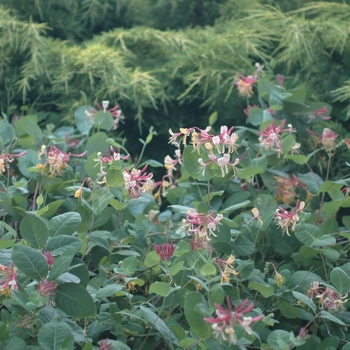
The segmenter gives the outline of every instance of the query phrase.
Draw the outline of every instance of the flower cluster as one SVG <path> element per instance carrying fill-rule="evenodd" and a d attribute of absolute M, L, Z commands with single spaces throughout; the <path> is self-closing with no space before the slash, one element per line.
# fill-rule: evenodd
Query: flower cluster
<path fill-rule="evenodd" d="M 0 176 L 4 174 L 8 163 L 12 163 L 14 160 L 13 156 L 14 157 L 20 157 L 25 155 L 26 153 L 26 151 L 24 151 L 18 154 L 13 154 L 7 153 L 0 155 Z"/>
<path fill-rule="evenodd" d="M 319 286 L 319 282 L 314 281 L 311 285 L 310 289 L 308 291 L 308 296 L 312 299 L 315 297 L 319 299 L 319 303 L 321 304 L 321 308 L 326 309 L 333 312 L 337 312 L 339 309 L 343 309 L 343 304 L 349 300 L 345 298 L 347 298 L 348 294 L 340 295 L 333 290 L 328 287 Z"/>
<path fill-rule="evenodd" d="M 42 278 L 37 287 L 38 294 L 43 297 L 55 296 L 53 295 L 55 295 L 54 291 L 56 290 L 57 286 L 54 281 L 51 281 L 49 282 L 43 278 Z"/>
<path fill-rule="evenodd" d="M 170 128 L 169 132 L 171 135 L 169 142 L 178 147 L 179 152 L 181 142 L 186 143 L 187 137 L 191 136 L 191 142 L 194 149 L 200 154 L 203 146 L 209 160 L 205 162 L 203 158 L 198 158 L 199 170 L 204 177 L 206 169 L 209 165 L 216 164 L 221 170 L 223 178 L 229 172 L 229 168 L 232 168 L 235 175 L 236 170 L 236 166 L 240 160 L 237 157 L 232 164 L 230 154 L 236 151 L 237 145 L 238 135 L 232 132 L 234 127 L 229 128 L 226 126 L 221 126 L 219 135 L 208 134 L 212 127 L 209 126 L 203 130 L 197 127 L 186 129 L 180 129 L 180 133 L 173 133 Z"/>
<path fill-rule="evenodd" d="M 237 86 L 239 93 L 240 96 L 249 98 L 253 95 L 253 91 L 252 89 L 258 78 L 258 73 L 263 71 L 262 70 L 263 66 L 262 65 L 261 67 L 259 63 L 254 64 L 257 68 L 254 74 L 255 75 L 250 75 L 246 77 L 247 76 L 240 75 L 240 78 L 236 80 L 235 85 Z"/>
<path fill-rule="evenodd" d="M 42 144 L 38 157 L 41 158 L 41 156 L 46 155 L 46 163 L 36 165 L 40 168 L 45 169 L 48 164 L 49 166 L 50 175 L 53 177 L 62 175 L 62 171 L 67 167 L 71 156 L 82 157 L 86 155 L 87 151 L 80 154 L 73 154 L 64 152 L 54 146 L 50 146 L 48 153 L 46 150 L 46 146 Z"/>
<path fill-rule="evenodd" d="M 122 111 L 120 110 L 119 105 L 117 105 L 112 108 L 108 110 L 107 109 L 109 105 L 109 101 L 105 100 L 107 101 L 102 101 L 102 108 L 95 100 L 95 105 L 97 106 L 100 111 L 101 109 L 105 115 L 108 111 L 112 116 L 114 118 L 113 123 L 113 130 L 115 130 L 118 128 L 119 122 L 123 120 L 124 116 L 122 115 Z M 86 110 L 85 109 L 85 114 L 90 120 L 91 124 L 94 124 L 95 120 L 95 116 L 98 112 L 96 109 L 92 108 L 90 113 Z"/>
<path fill-rule="evenodd" d="M 187 213 L 187 217 L 184 224 L 185 227 L 189 227 L 188 232 L 195 235 L 197 240 L 203 238 L 208 241 L 210 240 L 209 235 L 217 236 L 214 234 L 216 227 L 223 218 L 223 214 L 218 214 L 217 213 L 215 217 L 215 211 L 210 214 L 198 213 L 195 209 L 190 208 Z"/>
<path fill-rule="evenodd" d="M 281 134 L 283 132 L 288 132 L 290 133 L 294 131 L 290 124 L 285 130 L 283 128 L 286 122 L 285 118 L 280 125 L 276 127 L 276 122 L 274 121 L 270 124 L 261 132 L 259 132 L 260 137 L 259 138 L 259 142 L 260 148 L 266 151 L 271 150 L 278 152 L 278 158 L 282 154 L 283 150 Z"/>
<path fill-rule="evenodd" d="M 231 304 L 229 297 L 227 297 L 228 310 L 226 309 L 219 304 L 215 303 L 217 317 L 209 318 L 204 318 L 204 320 L 212 325 L 212 328 L 216 337 L 221 337 L 222 340 L 227 341 L 231 344 L 235 344 L 237 341 L 235 326 L 239 325 L 243 327 L 246 333 L 250 335 L 252 334 L 251 324 L 260 321 L 265 316 L 261 315 L 253 317 L 245 315 L 252 311 L 254 307 L 253 303 L 248 306 L 249 301 L 248 299 L 244 300 L 242 304 L 236 307 L 233 312 Z"/>
<path fill-rule="evenodd" d="M 159 245 L 155 244 L 154 243 L 154 248 L 157 253 L 162 260 L 165 261 L 166 261 L 170 260 L 173 255 L 175 248 L 174 244 L 170 243 L 164 243 Z"/>
<path fill-rule="evenodd" d="M 230 275 L 236 276 L 239 274 L 234 267 L 233 264 L 235 261 L 235 257 L 234 255 L 230 255 L 228 259 L 226 260 L 219 258 L 216 259 L 216 264 L 221 274 L 221 283 L 225 282 L 229 284 L 230 279 Z"/>
<path fill-rule="evenodd" d="M 293 211 L 288 211 L 281 207 L 278 208 L 275 213 L 275 220 L 277 224 L 282 230 L 283 234 L 286 233 L 290 237 L 289 230 L 290 229 L 295 232 L 296 223 L 297 224 L 299 220 L 299 213 L 303 212 L 303 210 L 305 206 L 305 202 L 301 202 L 298 200 L 295 207 Z"/>
<path fill-rule="evenodd" d="M 322 134 L 317 133 L 312 131 L 308 129 L 306 129 L 309 134 L 314 135 L 317 137 L 316 143 L 316 147 L 320 142 L 323 146 L 326 152 L 330 152 L 336 148 L 336 144 L 335 141 L 338 137 L 340 135 L 335 133 L 335 132 L 328 128 L 324 128 Z"/>
<path fill-rule="evenodd" d="M 112 164 L 113 161 L 125 160 L 129 159 L 130 155 L 130 154 L 125 155 L 127 156 L 122 156 L 119 149 L 118 149 L 117 153 L 112 145 L 107 153 L 107 151 L 98 152 L 97 154 L 98 158 L 94 159 L 95 162 L 97 162 L 95 166 L 100 166 L 100 172 L 98 175 L 98 179 L 103 179 L 99 181 L 97 181 L 97 183 L 102 184 L 106 182 L 106 179 L 107 171 L 105 171 L 105 164 L 107 163 L 108 165 Z"/>
<path fill-rule="evenodd" d="M 327 113 L 327 106 L 324 106 L 324 107 L 313 111 L 309 116 L 309 120 L 308 123 L 310 123 L 317 117 L 321 118 L 323 120 L 328 120 L 332 118 L 329 116 L 325 116 L 323 115 Z"/>
<path fill-rule="evenodd" d="M 275 179 L 277 183 L 276 188 L 276 201 L 278 202 L 282 202 L 286 205 L 289 205 L 293 203 L 296 195 L 296 190 L 299 184 L 299 180 L 294 174 L 288 178 L 275 176 Z"/>
<path fill-rule="evenodd" d="M 137 198 L 141 196 L 142 192 L 150 192 L 154 187 L 154 183 L 152 179 L 154 173 L 146 173 L 147 165 L 141 170 L 137 170 L 139 169 L 134 168 L 130 171 L 125 168 L 123 172 L 124 180 L 124 186 L 128 191 L 130 198 Z"/>
<path fill-rule="evenodd" d="M 17 272 L 15 268 L 13 263 L 12 262 L 10 267 L 6 266 L 0 264 L 0 284 L 1 294 L 6 295 L 10 295 L 12 290 L 18 290 L 17 277 Z"/>

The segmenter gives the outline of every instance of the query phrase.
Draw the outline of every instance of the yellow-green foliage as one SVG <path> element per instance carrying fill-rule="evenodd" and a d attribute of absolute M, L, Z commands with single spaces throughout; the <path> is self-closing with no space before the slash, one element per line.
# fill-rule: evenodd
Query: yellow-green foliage
<path fill-rule="evenodd" d="M 82 91 L 86 94 L 89 101 L 106 99 L 120 103 L 129 116 L 135 116 L 141 129 L 143 120 L 166 130 L 169 125 L 165 121 L 169 118 L 172 123 L 189 122 L 189 118 L 203 126 L 210 111 L 217 110 L 222 121 L 242 117 L 243 104 L 237 97 L 234 82 L 239 74 L 252 75 L 255 61 L 263 63 L 267 72 L 272 69 L 275 73 L 288 74 L 309 85 L 314 92 L 312 98 L 324 98 L 323 93 L 338 88 L 339 98 L 344 100 L 350 98 L 349 67 L 349 57 L 350 6 L 344 3 L 287 1 L 288 2 L 228 0 L 223 1 L 143 0 L 55 1 L 51 0 L 11 1 L 0 0 L 0 48 L 0 85 L 3 92 L 0 101 L 3 111 L 10 115 L 18 111 L 21 106 L 25 105 L 34 110 L 56 112 L 69 119 L 69 108 L 80 100 Z M 185 19 L 178 15 L 187 11 L 190 15 Z M 180 29 L 174 30 L 161 30 L 167 27 Z M 142 21 L 140 9 L 144 10 Z M 209 16 L 211 4 L 213 12 Z"/>

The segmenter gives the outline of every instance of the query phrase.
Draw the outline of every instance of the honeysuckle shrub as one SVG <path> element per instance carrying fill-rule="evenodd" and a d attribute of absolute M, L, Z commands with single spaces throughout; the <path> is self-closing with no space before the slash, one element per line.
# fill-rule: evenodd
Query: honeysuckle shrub
<path fill-rule="evenodd" d="M 170 129 L 169 142 L 175 151 L 161 162 L 156 159 L 144 159 L 143 154 L 148 144 L 156 141 L 156 131 L 151 128 L 138 156 L 128 154 L 123 137 L 111 138 L 111 133 L 124 118 L 119 106 L 111 107 L 107 101 L 77 108 L 75 115 L 76 125 L 56 128 L 51 123 L 40 129 L 36 114 L 9 119 L 5 114 L 0 122 L 1 151 L 0 160 L 0 207 L 1 211 L 0 264 L 1 311 L 0 340 L 2 349 L 267 349 L 350 349 L 348 298 L 350 287 L 350 265 L 348 261 L 350 189 L 347 175 L 333 176 L 332 163 L 339 153 L 348 158 L 350 140 L 334 131 L 330 125 L 331 105 L 306 101 L 306 90 L 301 86 L 293 86 L 282 76 L 265 75 L 259 64 L 251 76 L 242 76 L 235 82 L 240 95 L 248 100 L 246 125 L 221 125 L 215 113 L 210 118 L 207 127 L 184 125 L 180 130 Z M 155 178 L 152 170 L 164 167 L 163 176 Z M 253 93 L 259 105 L 248 106 Z M 322 172 L 316 166 L 317 158 L 325 164 Z M 344 160 L 342 167 L 347 169 L 350 165 Z"/>

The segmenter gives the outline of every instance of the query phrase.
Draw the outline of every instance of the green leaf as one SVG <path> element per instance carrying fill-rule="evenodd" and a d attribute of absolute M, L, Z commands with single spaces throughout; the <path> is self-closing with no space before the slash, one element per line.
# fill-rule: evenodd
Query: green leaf
<path fill-rule="evenodd" d="M 149 289 L 150 293 L 154 293 L 159 295 L 163 297 L 166 297 L 169 293 L 171 289 L 171 287 L 168 283 L 162 282 L 155 282 L 151 284 Z"/>
<path fill-rule="evenodd" d="M 0 221 L 0 227 L 4 227 L 11 235 L 13 237 L 17 237 L 17 233 L 10 225 L 3 221 Z"/>
<path fill-rule="evenodd" d="M 57 258 L 50 272 L 49 279 L 49 281 L 54 280 L 60 276 L 67 271 L 68 268 L 71 264 L 73 258 L 75 254 L 75 250 L 73 247 L 69 247 L 66 251 L 64 251 L 62 255 Z"/>
<path fill-rule="evenodd" d="M 302 165 L 307 163 L 309 159 L 306 156 L 302 155 L 285 155 L 284 158 L 289 159 L 293 161 L 297 164 Z"/>
<path fill-rule="evenodd" d="M 187 292 L 185 298 L 184 311 L 186 319 L 189 325 L 198 338 L 202 340 L 208 339 L 211 335 L 211 329 L 208 323 L 204 321 L 202 314 L 194 310 L 194 305 L 202 304 L 207 305 L 205 298 L 200 293 L 196 292 Z"/>
<path fill-rule="evenodd" d="M 80 225 L 82 221 L 80 214 L 75 212 L 68 212 L 54 217 L 50 220 L 49 225 L 49 234 L 51 237 L 55 237 L 61 235 L 69 235 L 73 234 Z"/>
<path fill-rule="evenodd" d="M 273 295 L 274 294 L 274 290 L 273 286 L 271 286 L 256 282 L 253 281 L 249 283 L 248 288 L 259 292 L 264 296 L 262 297 L 267 298 Z"/>
<path fill-rule="evenodd" d="M 267 338 L 267 343 L 273 348 L 271 349 L 282 350 L 289 350 L 291 345 L 290 334 L 289 332 L 282 330 L 274 330 L 269 334 Z"/>
<path fill-rule="evenodd" d="M 234 205 L 232 205 L 224 209 L 219 212 L 221 214 L 229 214 L 237 210 L 237 209 L 241 209 L 241 208 L 245 207 L 251 203 L 251 201 L 247 200 L 246 200 L 242 202 Z"/>
<path fill-rule="evenodd" d="M 79 284 L 71 283 L 67 283 L 59 285 L 56 290 L 55 300 L 57 307 L 68 315 L 81 318 L 95 315 L 96 309 L 94 302 L 92 298 L 85 288 Z"/>
<path fill-rule="evenodd" d="M 57 213 L 57 211 L 64 202 L 64 199 L 60 199 L 60 200 L 55 201 L 37 211 L 37 216 L 40 217 L 48 219 L 50 218 Z"/>
<path fill-rule="evenodd" d="M 246 167 L 248 168 L 240 169 L 237 172 L 237 177 L 241 179 L 247 179 L 255 175 L 264 173 L 265 170 L 261 167 Z"/>
<path fill-rule="evenodd" d="M 248 256 L 254 253 L 255 249 L 255 247 L 254 243 L 247 238 L 242 235 L 240 235 L 235 239 L 234 243 L 233 250 L 235 256 L 237 257 L 244 256 Z"/>
<path fill-rule="evenodd" d="M 106 182 L 107 186 L 112 187 L 119 187 L 123 185 L 124 183 L 124 177 L 121 169 L 118 168 L 113 166 L 110 166 L 107 172 L 106 178 Z"/>
<path fill-rule="evenodd" d="M 0 342 L 2 342 L 6 341 L 9 337 L 9 329 L 7 325 L 5 324 L 1 324 L 0 327 Z"/>
<path fill-rule="evenodd" d="M 212 126 L 214 125 L 217 120 L 218 116 L 218 115 L 217 111 L 213 112 L 209 117 L 209 125 Z"/>
<path fill-rule="evenodd" d="M 95 152 L 100 152 L 104 150 L 108 150 L 109 148 L 109 143 L 107 142 L 108 136 L 103 132 L 96 132 L 98 133 L 94 133 L 91 137 L 90 136 L 86 144 L 87 156 L 89 156 Z"/>
<path fill-rule="evenodd" d="M 138 264 L 137 258 L 134 256 L 130 256 L 122 261 L 121 266 L 125 272 L 131 275 L 135 273 L 137 266 L 137 262 Z"/>
<path fill-rule="evenodd" d="M 94 126 L 95 126 L 100 129 L 109 130 L 113 128 L 113 117 L 110 112 L 106 111 L 106 113 L 102 112 L 104 111 L 99 111 L 95 114 L 94 119 Z"/>
<path fill-rule="evenodd" d="M 296 143 L 296 142 L 295 138 L 291 135 L 286 135 L 288 136 L 284 137 L 282 141 L 283 153 L 288 153 L 291 149 Z M 287 155 L 286 158 L 288 157 Z"/>
<path fill-rule="evenodd" d="M 331 271 L 330 275 L 330 279 L 334 287 L 342 294 L 346 293 L 350 291 L 350 281 L 348 276 L 346 272 L 341 269 L 340 267 L 336 267 Z"/>
<path fill-rule="evenodd" d="M 77 128 L 82 135 L 88 136 L 91 129 L 93 125 L 92 124 L 89 117 L 85 114 L 85 111 L 91 113 L 92 111 L 90 106 L 81 106 L 76 109 L 76 110 L 74 114 L 75 116 L 75 123 L 77 127 Z"/>
<path fill-rule="evenodd" d="M 57 318 L 52 321 L 44 325 L 40 330 L 38 334 L 38 342 L 41 348 L 47 350 L 59 350 L 63 349 L 62 344 L 66 337 L 71 334 L 71 330 L 69 326 L 64 322 Z"/>
<path fill-rule="evenodd" d="M 178 346 L 178 341 L 174 334 L 173 334 L 163 320 L 150 309 L 143 306 L 140 306 L 140 311 L 141 309 L 143 319 L 147 322 L 149 326 L 153 326 L 157 329 L 168 346 L 171 350 L 176 349 L 174 348 Z"/>
<path fill-rule="evenodd" d="M 333 245 L 336 243 L 336 239 L 332 236 L 328 235 L 324 235 L 322 231 L 317 226 L 310 224 L 305 224 L 298 226 L 295 232 L 296 237 L 303 243 L 307 246 L 312 247 L 319 247 Z"/>
<path fill-rule="evenodd" d="M 225 292 L 222 287 L 216 287 L 215 289 L 210 292 L 209 300 L 209 304 L 211 312 L 212 312 L 216 309 L 215 304 L 219 304 L 220 305 L 224 302 L 225 296 Z"/>
<path fill-rule="evenodd" d="M 22 219 L 20 226 L 20 230 L 21 236 L 35 248 L 42 249 L 46 243 L 49 235 L 47 227 L 42 220 L 32 215 L 28 215 Z"/>
<path fill-rule="evenodd" d="M 207 263 L 203 265 L 201 269 L 201 274 L 206 277 L 212 276 L 216 275 L 217 271 L 217 270 L 214 264 L 210 263 Z"/>
<path fill-rule="evenodd" d="M 28 246 L 18 244 L 13 247 L 12 254 L 12 259 L 16 267 L 24 274 L 29 278 L 34 279 L 39 281 L 47 276 L 48 272 L 48 265 L 46 260 L 44 256 L 39 251 L 32 248 Z"/>
<path fill-rule="evenodd" d="M 300 301 L 304 304 L 311 308 L 315 313 L 316 307 L 316 306 L 312 300 L 310 298 L 303 294 L 296 291 L 293 291 L 292 293 L 295 298 Z"/>
<path fill-rule="evenodd" d="M 71 247 L 73 247 L 74 248 L 76 253 L 78 253 L 82 246 L 82 240 L 77 237 L 71 236 L 61 235 L 51 239 L 48 243 L 47 248 L 53 255 L 61 255 L 65 251 Z"/>
<path fill-rule="evenodd" d="M 343 326 L 347 325 L 345 323 L 330 313 L 326 311 L 322 311 L 320 315 L 321 318 L 327 319 L 331 321 L 341 325 Z"/>
<path fill-rule="evenodd" d="M 123 287 L 125 286 L 118 284 L 113 284 L 105 286 L 104 287 L 99 289 L 96 294 L 96 297 L 99 298 L 104 298 L 114 296 L 120 291 L 125 288 Z"/>

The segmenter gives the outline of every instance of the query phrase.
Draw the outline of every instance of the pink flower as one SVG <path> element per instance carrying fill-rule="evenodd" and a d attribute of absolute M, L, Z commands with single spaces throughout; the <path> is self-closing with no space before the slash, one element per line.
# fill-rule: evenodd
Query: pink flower
<path fill-rule="evenodd" d="M 155 250 L 162 260 L 166 261 L 170 260 L 173 255 L 175 248 L 174 244 L 164 243 L 159 245 L 155 244 L 154 243 L 154 248 Z"/>
<path fill-rule="evenodd" d="M 331 129 L 327 128 L 324 128 L 321 139 L 321 142 L 324 147 L 326 152 L 330 151 L 331 150 L 335 147 L 335 141 L 338 137 L 339 135 L 334 133 Z"/>
<path fill-rule="evenodd" d="M 120 149 L 118 149 L 118 152 L 115 152 L 115 150 L 113 146 L 110 146 L 110 151 L 106 152 L 107 151 L 103 151 L 104 155 L 103 157 L 101 152 L 99 152 L 97 153 L 98 159 L 95 159 L 95 161 L 100 161 L 104 163 L 110 163 L 114 161 L 121 160 L 127 160 L 130 156 L 130 154 L 129 154 L 125 156 L 121 156 L 120 151 Z"/>
<path fill-rule="evenodd" d="M 331 119 L 331 116 L 324 116 L 323 113 L 324 115 L 327 111 L 327 106 L 325 106 L 320 109 L 315 110 L 309 115 L 309 119 L 308 123 L 311 123 L 315 118 L 317 116 L 324 120 L 328 120 Z"/>
<path fill-rule="evenodd" d="M 209 236 L 210 234 L 216 236 L 214 233 L 216 227 L 223 218 L 223 214 L 217 214 L 214 218 L 215 212 L 210 213 L 212 214 L 197 213 L 194 209 L 190 208 L 187 213 L 187 216 L 185 225 L 190 227 L 188 231 L 191 234 L 195 234 L 197 239 L 205 238 L 208 242 L 210 240 Z"/>
<path fill-rule="evenodd" d="M 76 138 L 69 138 L 69 134 L 66 134 L 65 137 L 66 143 L 69 149 L 70 148 L 75 148 L 80 142 L 80 140 Z"/>
<path fill-rule="evenodd" d="M 137 198 L 141 196 L 142 192 L 147 192 L 151 191 L 154 187 L 154 183 L 152 179 L 154 173 L 148 173 L 150 174 L 145 173 L 147 166 L 147 164 L 142 170 L 138 170 L 134 168 L 129 172 L 126 168 L 123 173 L 125 184 L 124 182 L 124 186 L 128 191 L 130 198 Z"/>
<path fill-rule="evenodd" d="M 17 272 L 15 268 L 13 263 L 12 262 L 10 267 L 5 266 L 0 264 L 0 284 L 1 294 L 6 295 L 10 295 L 12 290 L 18 290 L 17 277 Z"/>
<path fill-rule="evenodd" d="M 37 288 L 38 294 L 43 297 L 53 296 L 55 295 L 54 290 L 56 290 L 57 287 L 54 281 L 47 282 L 43 277 L 42 279 L 38 285 Z"/>
<path fill-rule="evenodd" d="M 309 133 L 309 134 L 317 136 L 317 144 L 320 143 L 324 146 L 325 151 L 328 152 L 332 151 L 336 146 L 335 140 L 337 139 L 339 135 L 334 133 L 331 129 L 327 128 L 324 128 L 322 133 L 321 135 L 308 129 L 305 130 Z"/>
<path fill-rule="evenodd" d="M 45 257 L 48 264 L 49 265 L 53 265 L 55 262 L 52 255 L 50 251 L 44 251 L 43 254 Z"/>
<path fill-rule="evenodd" d="M 6 169 L 7 163 L 12 163 L 14 160 L 13 156 L 14 157 L 21 157 L 25 155 L 26 153 L 26 151 L 24 151 L 18 154 L 12 154 L 8 153 L 0 155 L 0 175 L 2 175 L 5 173 Z"/>
<path fill-rule="evenodd" d="M 263 66 L 259 66 L 261 65 L 257 63 L 254 65 L 258 68 L 257 69 L 253 76 L 251 75 L 250 75 L 246 77 L 240 74 L 240 78 L 236 80 L 235 85 L 237 85 L 239 93 L 240 96 L 245 97 L 250 97 L 254 94 L 252 88 L 253 86 L 256 82 L 258 78 L 258 72 L 262 72 L 262 70 Z"/>
<path fill-rule="evenodd" d="M 249 316 L 244 316 L 252 311 L 254 307 L 253 303 L 248 306 L 249 301 L 248 299 L 244 300 L 242 304 L 236 307 L 233 312 L 231 304 L 229 297 L 227 297 L 228 310 L 226 309 L 219 304 L 215 303 L 217 317 L 209 318 L 204 318 L 204 322 L 205 321 L 211 324 L 216 337 L 221 337 L 224 341 L 228 340 L 231 345 L 237 342 L 237 338 L 235 332 L 235 325 L 240 324 L 250 336 L 252 333 L 251 324 L 259 321 L 265 316 L 261 315 L 253 317 Z"/>
<path fill-rule="evenodd" d="M 277 224 L 282 230 L 283 234 L 285 233 L 289 236 L 290 236 L 289 232 L 289 228 L 293 231 L 295 231 L 296 225 L 298 223 L 299 219 L 299 213 L 303 212 L 304 206 L 305 208 L 305 203 L 298 200 L 294 209 L 292 212 L 288 211 L 281 207 L 278 208 L 275 213 L 275 220 Z"/>
<path fill-rule="evenodd" d="M 43 168 L 45 168 L 48 164 L 50 169 L 50 174 L 51 176 L 62 175 L 62 170 L 64 170 L 68 166 L 67 164 L 70 160 L 71 155 L 72 156 L 79 157 L 83 157 L 88 152 L 86 151 L 80 154 L 73 154 L 64 152 L 60 150 L 56 147 L 54 146 L 50 146 L 49 152 L 46 151 L 46 147 L 47 146 L 43 145 L 40 152 L 39 153 L 39 159 L 42 155 L 46 155 L 47 159 L 45 163 L 46 164 L 38 164 L 38 167 Z"/>
<path fill-rule="evenodd" d="M 282 129 L 286 122 L 286 120 L 283 120 L 281 124 L 277 127 L 275 121 L 270 124 L 261 132 L 259 132 L 260 138 L 259 136 L 260 147 L 266 151 L 271 150 L 278 152 L 278 156 L 280 156 L 283 150 L 282 143 L 282 141 L 280 135 L 283 132 L 292 132 L 293 130 L 291 124 L 290 126 L 289 124 L 287 129 Z"/>
<path fill-rule="evenodd" d="M 100 350 L 111 350 L 113 349 L 113 345 L 111 344 L 112 343 L 108 344 L 109 339 L 108 338 L 104 339 L 104 340 L 100 342 L 99 349 Z"/>
<path fill-rule="evenodd" d="M 277 74 L 276 78 L 277 82 L 277 83 L 279 86 L 283 86 L 284 85 L 285 77 L 284 75 Z"/>
<path fill-rule="evenodd" d="M 310 289 L 308 291 L 308 295 L 312 300 L 315 297 L 319 299 L 319 303 L 321 304 L 321 308 L 326 309 L 333 312 L 337 312 L 339 309 L 343 309 L 343 304 L 347 302 L 347 298 L 348 294 L 340 295 L 328 287 L 319 286 L 319 282 L 313 282 Z"/>

